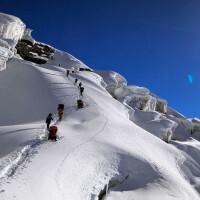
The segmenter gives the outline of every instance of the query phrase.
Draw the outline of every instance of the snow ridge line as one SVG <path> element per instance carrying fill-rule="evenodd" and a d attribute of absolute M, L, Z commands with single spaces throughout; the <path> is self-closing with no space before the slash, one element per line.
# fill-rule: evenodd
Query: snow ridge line
<path fill-rule="evenodd" d="M 15 159 L 10 161 L 12 162 L 6 166 L 5 167 L 0 173 L 0 180 L 5 180 L 13 176 L 16 172 L 19 167 L 20 166 L 28 159 L 30 155 L 34 155 L 34 153 L 31 153 L 45 141 L 45 129 L 44 129 L 42 134 L 38 135 L 35 139 L 33 139 L 31 143 L 25 146 L 20 150 L 18 151 Z"/>
<path fill-rule="evenodd" d="M 62 192 L 63 190 L 61 188 L 61 183 L 59 183 L 59 178 L 58 178 L 60 173 L 61 173 L 63 166 L 65 163 L 65 162 L 70 155 L 72 153 L 77 149 L 82 147 L 85 144 L 91 141 L 101 133 L 105 128 L 108 123 L 108 119 L 104 116 L 102 115 L 100 116 L 104 117 L 105 121 L 103 127 L 94 135 L 90 138 L 82 142 L 76 146 L 71 149 L 67 154 L 59 166 L 55 174 L 55 177 L 56 185 L 58 189 L 62 195 L 62 199 L 66 199 L 66 197 L 64 193 Z"/>

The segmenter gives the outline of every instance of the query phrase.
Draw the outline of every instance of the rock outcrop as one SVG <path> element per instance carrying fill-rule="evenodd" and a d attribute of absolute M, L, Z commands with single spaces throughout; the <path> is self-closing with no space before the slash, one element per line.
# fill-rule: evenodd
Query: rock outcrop
<path fill-rule="evenodd" d="M 19 41 L 16 46 L 17 52 L 23 59 L 39 64 L 45 64 L 49 59 L 53 59 L 53 57 L 54 49 L 47 45 L 40 43 L 37 42 L 33 43 L 31 41 L 22 39 L 22 40 Z"/>

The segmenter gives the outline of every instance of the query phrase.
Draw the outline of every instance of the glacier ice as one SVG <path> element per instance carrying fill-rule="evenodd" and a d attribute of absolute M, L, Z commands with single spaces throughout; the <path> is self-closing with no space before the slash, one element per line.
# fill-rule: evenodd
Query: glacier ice
<path fill-rule="evenodd" d="M 24 32 L 25 26 L 25 24 L 18 18 L 14 16 L 5 14 L 4 13 L 0 13 L 0 38 L 2 38 L 9 39 L 17 41 L 22 38 Z"/>
<path fill-rule="evenodd" d="M 32 38 L 31 34 L 32 30 L 27 28 L 27 29 L 24 30 L 24 35 L 23 33 L 22 39 L 30 41 L 32 44 L 35 44 L 36 41 Z"/>
<path fill-rule="evenodd" d="M 5 14 L 4 13 L 0 13 L 0 71 L 4 70 L 6 67 L 6 63 L 14 54 L 14 48 L 17 42 L 17 41 L 21 39 L 24 33 L 25 28 L 25 24 L 18 18 L 14 16 Z"/>
<path fill-rule="evenodd" d="M 0 71 L 4 70 L 6 67 L 6 61 L 12 57 L 14 53 L 10 50 L 4 47 L 0 47 Z"/>
<path fill-rule="evenodd" d="M 166 113 L 167 111 L 167 102 L 164 100 L 160 98 L 152 96 L 147 88 L 143 87 L 133 86 L 122 86 L 124 87 L 120 87 L 115 90 L 115 96 L 117 99 L 121 99 L 126 97 L 129 96 L 129 97 L 127 100 L 127 104 L 133 108 L 136 108 L 140 110 L 149 111 L 157 111 L 162 113 Z"/>

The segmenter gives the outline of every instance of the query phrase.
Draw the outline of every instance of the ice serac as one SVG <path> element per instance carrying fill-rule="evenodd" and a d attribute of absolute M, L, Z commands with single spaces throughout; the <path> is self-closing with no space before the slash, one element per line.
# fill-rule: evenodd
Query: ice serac
<path fill-rule="evenodd" d="M 114 97 L 115 97 L 115 93 L 116 89 L 120 88 L 127 85 L 127 81 L 126 80 L 123 76 L 116 72 L 112 71 L 95 70 L 94 72 L 98 74 L 103 77 L 103 79 L 106 85 L 105 87 L 108 92 Z"/>
<path fill-rule="evenodd" d="M 124 87 L 120 87 L 115 90 L 115 96 L 117 99 L 121 99 L 126 98 L 127 104 L 133 108 L 136 108 L 140 110 L 147 111 L 157 111 L 162 113 L 166 113 L 167 109 L 167 103 L 166 101 L 162 99 L 151 95 L 150 91 L 147 88 L 135 86 L 122 86 Z"/>
<path fill-rule="evenodd" d="M 105 83 L 107 91 L 116 99 L 126 106 L 128 111 L 130 120 L 137 124 L 137 125 L 163 140 L 168 142 L 172 139 L 185 140 L 189 134 L 198 133 L 200 130 L 200 122 L 194 119 L 190 120 L 185 117 L 176 111 L 167 106 L 167 101 L 159 97 L 154 94 L 148 89 L 144 87 L 140 87 L 135 85 L 128 85 L 125 79 L 119 74 L 115 72 L 111 71 L 94 71 L 102 76 Z M 181 130 L 181 132 L 185 134 L 179 134 Z"/>
<path fill-rule="evenodd" d="M 18 41 L 23 35 L 25 27 L 25 24 L 17 17 L 10 15 L 2 13 L 0 13 L 0 37 L 4 39 L 8 39 L 16 41 Z"/>
<path fill-rule="evenodd" d="M 17 42 L 17 41 L 21 39 L 24 33 L 25 28 L 25 24 L 18 18 L 14 16 L 2 13 L 0 13 L 0 71 L 4 70 L 6 67 L 6 63 L 14 54 L 14 48 Z"/>
<path fill-rule="evenodd" d="M 23 33 L 22 39 L 30 42 L 33 44 L 35 44 L 36 41 L 32 38 L 31 33 L 33 30 L 27 28 L 27 29 L 24 30 L 24 35 Z"/>
<path fill-rule="evenodd" d="M 0 71 L 4 70 L 6 68 L 6 64 L 7 60 L 11 58 L 13 56 L 13 52 L 10 50 L 4 47 L 1 47 L 0 45 Z"/>

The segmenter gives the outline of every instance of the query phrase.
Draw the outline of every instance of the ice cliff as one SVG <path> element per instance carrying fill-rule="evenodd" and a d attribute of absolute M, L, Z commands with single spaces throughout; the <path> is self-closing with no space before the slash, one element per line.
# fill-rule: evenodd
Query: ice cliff
<path fill-rule="evenodd" d="M 30 29 L 26 29 L 26 25 L 17 17 L 10 15 L 2 13 L 0 13 L 0 71 L 4 70 L 6 67 L 6 63 L 9 59 L 13 57 L 14 53 L 15 55 L 16 53 L 15 47 L 19 40 L 24 39 L 33 43 L 35 42 L 33 38 L 31 36 L 31 31 Z"/>

